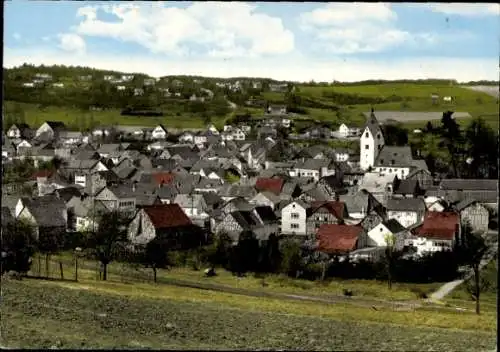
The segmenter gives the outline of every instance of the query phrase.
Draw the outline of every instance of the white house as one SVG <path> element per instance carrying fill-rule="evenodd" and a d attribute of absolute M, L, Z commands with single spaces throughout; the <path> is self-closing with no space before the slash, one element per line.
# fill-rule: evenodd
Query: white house
<path fill-rule="evenodd" d="M 36 85 L 32 82 L 25 82 L 27 83 L 23 83 L 23 87 L 30 88 L 32 88 Z"/>
<path fill-rule="evenodd" d="M 210 124 L 207 129 L 210 132 L 215 135 L 218 135 L 219 133 L 219 132 L 216 127 L 212 124 Z"/>
<path fill-rule="evenodd" d="M 404 235 L 406 232 L 404 227 L 395 219 L 393 219 L 380 223 L 367 232 L 368 238 L 367 245 L 371 247 L 383 247 L 387 246 L 387 236 L 394 236 L 396 240 L 396 246 L 401 248 L 404 244 Z"/>
<path fill-rule="evenodd" d="M 153 129 L 152 134 L 152 138 L 155 139 L 166 139 L 167 135 L 167 131 L 165 127 L 164 126 L 160 124 Z"/>
<path fill-rule="evenodd" d="M 207 212 L 207 205 L 204 198 L 202 194 L 190 194 L 192 195 L 184 194 L 178 194 L 175 198 L 173 202 L 174 204 L 178 204 L 187 216 L 192 220 L 206 220 L 209 216 Z"/>
<path fill-rule="evenodd" d="M 452 250 L 454 245 L 460 238 L 460 225 L 459 214 L 452 212 L 427 212 L 422 226 L 415 229 L 413 234 L 409 238 L 405 239 L 405 245 L 414 247 L 417 251 L 417 255 L 421 255 L 432 252 L 441 251 L 448 251 Z"/>
<path fill-rule="evenodd" d="M 307 233 L 307 214 L 310 208 L 307 204 L 301 201 L 294 201 L 282 208 L 281 213 L 281 233 L 285 235 L 298 235 L 305 236 Z"/>
<path fill-rule="evenodd" d="M 374 170 L 380 173 L 396 175 L 401 180 L 406 178 L 409 174 L 413 164 L 413 159 L 410 146 L 383 146 L 379 152 L 373 165 Z"/>
<path fill-rule="evenodd" d="M 386 206 L 388 219 L 393 219 L 397 220 L 400 224 L 406 228 L 408 228 L 423 221 L 426 210 L 424 201 L 420 198 L 392 198 L 388 200 Z"/>
<path fill-rule="evenodd" d="M 195 137 L 193 133 L 189 132 L 184 132 L 179 138 L 179 142 L 182 143 L 194 143 L 194 137 Z"/>
<path fill-rule="evenodd" d="M 64 88 L 64 83 L 58 82 L 56 83 L 54 83 L 53 82 L 52 87 L 57 88 Z"/>
<path fill-rule="evenodd" d="M 323 177 L 335 174 L 335 167 L 332 161 L 328 159 L 305 159 L 298 162 L 294 167 L 294 169 L 290 170 L 289 175 L 292 177 L 308 177 L 312 178 L 316 181 Z"/>
<path fill-rule="evenodd" d="M 360 166 L 362 170 L 366 170 L 374 166 L 377 157 L 380 151 L 384 147 L 385 143 L 382 131 L 378 122 L 372 110 L 372 113 L 365 126 L 362 133 L 360 140 Z"/>
<path fill-rule="evenodd" d="M 344 123 L 342 123 L 339 127 L 337 133 L 339 137 L 344 138 L 355 136 L 359 133 L 359 128 L 354 127 L 350 127 L 348 126 Z"/>

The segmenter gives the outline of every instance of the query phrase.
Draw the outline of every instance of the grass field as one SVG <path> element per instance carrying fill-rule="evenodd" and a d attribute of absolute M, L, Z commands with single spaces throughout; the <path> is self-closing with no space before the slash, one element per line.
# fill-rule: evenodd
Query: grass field
<path fill-rule="evenodd" d="M 106 125 L 115 124 L 122 125 L 155 126 L 161 123 L 168 127 L 181 128 L 204 128 L 204 123 L 201 117 L 186 113 L 179 116 L 165 112 L 168 115 L 161 117 L 145 117 L 121 116 L 120 111 L 115 109 L 102 111 L 83 111 L 66 107 L 59 107 L 51 106 L 41 110 L 36 104 L 29 104 L 19 103 L 25 113 L 25 121 L 31 126 L 39 127 L 45 121 L 61 121 L 69 125 L 77 125 L 77 119 L 81 118 L 88 122 L 93 119 L 95 123 Z M 213 123 L 218 125 L 223 124 L 225 118 L 220 117 L 211 119 Z M 6 111 L 12 108 L 13 102 L 8 101 L 4 102 Z"/>
<path fill-rule="evenodd" d="M 1 307 L 2 345 L 12 347 L 106 348 L 115 347 L 119 348 L 216 349 L 270 349 L 388 351 L 395 350 L 434 350 L 445 351 L 468 350 L 489 350 L 495 346 L 495 316 L 489 312 L 479 316 L 468 313 L 450 313 L 429 311 L 399 312 L 362 308 L 339 304 L 329 305 L 314 303 L 293 302 L 264 298 L 247 297 L 223 293 L 158 285 L 84 281 L 77 283 L 28 280 L 19 281 L 6 279 L 2 281 L 3 301 Z"/>
<path fill-rule="evenodd" d="M 189 268 L 175 267 L 169 270 L 158 269 L 158 278 L 173 279 L 196 283 L 204 283 L 221 284 L 226 286 L 268 292 L 274 292 L 325 297 L 343 295 L 343 289 L 352 290 L 355 297 L 363 298 L 404 300 L 418 300 L 418 292 L 431 293 L 440 287 L 441 283 L 423 284 L 414 284 L 394 283 L 392 290 L 387 289 L 387 282 L 372 280 L 329 280 L 325 282 L 317 282 L 291 279 L 280 275 L 268 275 L 263 279 L 254 277 L 251 273 L 242 279 L 229 272 L 218 268 L 216 277 L 206 278 L 202 271 L 195 271 Z M 118 280 L 128 280 L 132 281 L 138 278 L 152 282 L 152 269 L 134 268 L 130 265 L 114 262 L 109 267 L 109 277 Z M 59 277 L 59 258 L 65 263 L 64 270 L 66 278 L 74 278 L 73 261 L 71 255 L 64 254 L 59 257 L 52 257 L 51 277 Z M 80 261 L 80 267 L 92 270 L 87 279 L 95 279 L 98 264 L 94 261 L 86 259 Z M 35 275 L 39 274 L 38 265 L 38 260 L 34 260 L 32 270 Z M 42 260 L 42 275 L 44 272 L 44 261 Z"/>
<path fill-rule="evenodd" d="M 328 101 L 321 95 L 325 91 L 332 91 L 340 93 L 358 94 L 359 96 L 374 97 L 389 97 L 393 95 L 406 99 L 405 103 L 399 102 L 376 104 L 373 105 L 375 111 L 411 111 L 416 112 L 439 111 L 449 110 L 468 112 L 473 117 L 482 116 L 494 129 L 498 129 L 498 112 L 499 106 L 496 98 L 484 92 L 471 90 L 467 88 L 454 86 L 434 86 L 419 84 L 387 83 L 389 84 L 354 86 L 345 86 L 311 87 L 304 86 L 300 87 L 300 95 L 308 96 L 323 101 Z M 359 120 L 362 113 L 370 111 L 372 105 L 368 104 L 353 105 L 346 111 L 349 119 L 355 121 Z M 450 96 L 454 97 L 455 102 L 451 104 L 445 103 L 441 100 L 437 105 L 432 104 L 431 94 L 437 94 L 441 97 Z M 407 122 L 403 122 L 409 126 L 421 127 L 428 121 L 422 122 Z M 467 124 L 468 120 L 458 120 L 463 124 Z"/>

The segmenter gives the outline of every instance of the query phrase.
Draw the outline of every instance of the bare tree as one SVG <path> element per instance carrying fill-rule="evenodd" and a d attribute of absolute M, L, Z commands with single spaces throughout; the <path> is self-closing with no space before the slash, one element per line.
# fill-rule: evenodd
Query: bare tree
<path fill-rule="evenodd" d="M 474 234 L 470 225 L 468 224 L 462 227 L 462 234 L 463 242 L 461 247 L 462 257 L 467 267 L 469 267 L 472 272 L 472 279 L 466 281 L 466 288 L 471 294 L 476 303 L 476 314 L 480 314 L 480 297 L 481 293 L 486 291 L 490 286 L 490 284 L 487 279 L 481 276 L 481 264 L 488 250 L 488 247 L 484 238 L 480 235 Z"/>

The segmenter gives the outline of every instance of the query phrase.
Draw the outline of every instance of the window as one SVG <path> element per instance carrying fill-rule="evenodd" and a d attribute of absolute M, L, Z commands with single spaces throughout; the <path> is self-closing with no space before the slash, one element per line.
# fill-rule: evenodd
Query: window
<path fill-rule="evenodd" d="M 299 217 L 299 213 L 291 213 L 291 218 L 294 219 L 298 219 Z"/>
<path fill-rule="evenodd" d="M 369 149 L 369 145 L 365 145 L 365 148 L 366 150 Z"/>
<path fill-rule="evenodd" d="M 377 139 L 380 139 L 381 136 L 379 132 L 377 135 Z"/>
<path fill-rule="evenodd" d="M 384 159 L 380 159 L 380 164 L 383 165 L 384 163 Z"/>
<path fill-rule="evenodd" d="M 366 139 L 367 138 L 369 138 L 369 134 L 367 131 L 365 134 Z"/>
<path fill-rule="evenodd" d="M 293 223 L 289 226 L 293 229 L 298 229 L 299 228 L 299 224 L 295 223 Z"/>
<path fill-rule="evenodd" d="M 391 165 L 394 165 L 395 164 L 395 160 L 393 158 L 391 161 Z"/>

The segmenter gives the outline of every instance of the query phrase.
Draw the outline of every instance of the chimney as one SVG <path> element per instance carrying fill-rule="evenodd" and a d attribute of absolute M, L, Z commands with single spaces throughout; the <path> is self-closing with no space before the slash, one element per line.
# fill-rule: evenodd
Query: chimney
<path fill-rule="evenodd" d="M 136 190 L 136 186 L 135 181 L 132 185 L 132 191 L 135 192 Z"/>

